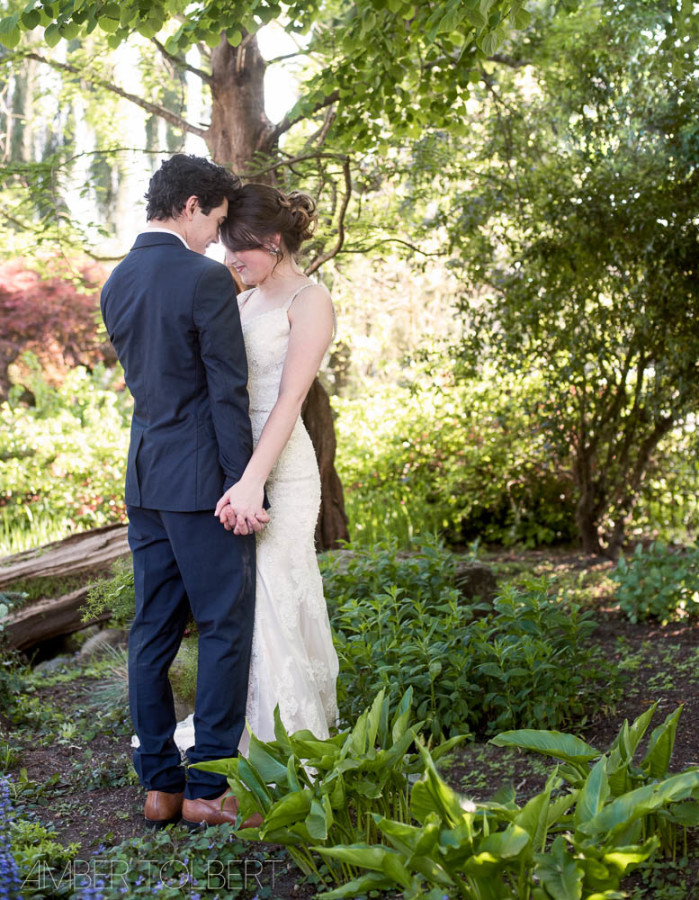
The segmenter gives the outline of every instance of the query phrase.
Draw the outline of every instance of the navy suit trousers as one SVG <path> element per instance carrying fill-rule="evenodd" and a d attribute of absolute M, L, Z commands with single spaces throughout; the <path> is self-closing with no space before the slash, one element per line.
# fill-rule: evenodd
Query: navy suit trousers
<path fill-rule="evenodd" d="M 228 786 L 225 777 L 189 768 L 185 787 L 185 773 L 173 737 L 176 719 L 168 671 L 180 645 L 191 610 L 198 629 L 198 664 L 195 715 L 196 746 L 186 751 L 189 763 L 235 756 L 244 725 L 254 613 L 255 569 L 255 535 L 237 536 L 225 530 L 212 512 L 165 512 L 129 506 L 129 542 L 133 555 L 136 609 L 129 640 L 129 695 L 132 719 L 141 746 L 134 752 L 134 764 L 142 784 L 149 790 L 182 791 L 191 799 L 218 796 Z"/>

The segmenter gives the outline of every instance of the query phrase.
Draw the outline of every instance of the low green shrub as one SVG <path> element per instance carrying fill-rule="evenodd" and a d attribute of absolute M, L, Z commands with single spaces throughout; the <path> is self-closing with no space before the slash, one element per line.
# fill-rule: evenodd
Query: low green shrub
<path fill-rule="evenodd" d="M 508 545 L 520 543 L 530 547 L 572 541 L 576 536 L 572 479 L 559 462 L 536 405 L 541 390 L 534 379 L 485 373 L 482 383 L 456 384 L 449 363 L 440 370 L 411 372 L 413 381 L 399 385 L 382 385 L 360 399 L 333 398 L 338 443 L 337 466 L 344 487 L 352 544 L 366 546 L 393 536 L 408 547 L 418 535 L 437 531 L 453 544 L 476 539 Z"/>
<path fill-rule="evenodd" d="M 665 623 L 687 616 L 699 616 L 699 547 L 695 546 L 684 551 L 672 550 L 664 543 L 657 541 L 646 547 L 638 543 L 631 558 L 621 557 L 611 577 L 617 586 L 615 595 L 621 609 L 633 623 L 653 618 Z"/>
<path fill-rule="evenodd" d="M 17 864 L 22 885 L 22 897 L 45 897 L 47 885 L 45 876 L 47 871 L 63 873 L 79 851 L 79 843 L 69 843 L 66 847 L 58 841 L 56 833 L 38 822 L 18 819 L 11 824 L 10 835 L 12 852 Z"/>
<path fill-rule="evenodd" d="M 113 565 L 109 576 L 98 581 L 91 587 L 86 600 L 82 607 L 82 621 L 88 622 L 110 612 L 110 622 L 117 627 L 123 627 L 129 624 L 133 619 L 135 607 L 135 598 L 133 568 L 130 559 L 122 559 L 116 561 Z"/>
<path fill-rule="evenodd" d="M 692 769 L 669 777 L 667 771 L 679 710 L 654 731 L 646 754 L 637 770 L 632 760 L 653 713 L 654 707 L 629 726 L 627 722 L 608 752 L 603 754 L 572 735 L 542 731 L 524 731 L 501 735 L 494 743 L 534 750 L 562 761 L 564 765 L 553 770 L 543 790 L 519 807 L 512 789 L 502 791 L 489 802 L 473 803 L 457 794 L 443 781 L 424 747 L 425 775 L 411 788 L 410 811 L 418 826 L 373 814 L 382 843 L 316 848 L 323 858 L 368 870 L 366 874 L 319 897 L 324 900 L 356 897 L 360 892 L 400 887 L 406 900 L 420 897 L 439 900 L 445 896 L 467 900 L 526 898 L 541 900 L 584 898 L 595 900 L 625 896 L 618 892 L 622 877 L 652 856 L 669 836 L 671 853 L 675 847 L 677 835 L 688 825 L 699 825 L 699 806 L 694 798 L 699 790 L 699 771 Z"/>
<path fill-rule="evenodd" d="M 340 664 L 337 697 L 344 722 L 352 721 L 381 689 L 395 702 L 411 687 L 417 716 L 424 721 L 426 731 L 437 737 L 473 732 L 490 734 L 536 721 L 551 728 L 581 718 L 594 702 L 602 684 L 607 697 L 612 699 L 618 689 L 618 676 L 588 641 L 595 626 L 590 613 L 550 595 L 545 580 L 528 582 L 521 591 L 506 587 L 491 605 L 466 603 L 454 586 L 454 557 L 436 542 L 426 542 L 409 558 L 397 554 L 394 543 L 324 562 L 324 580 Z"/>
<path fill-rule="evenodd" d="M 241 823 L 258 811 L 265 819 L 259 829 L 244 829 L 239 835 L 248 840 L 261 840 L 284 845 L 304 873 L 315 875 L 321 883 L 342 883 L 357 874 L 351 865 L 329 861 L 320 869 L 315 852 L 319 845 L 330 847 L 337 843 L 380 840 L 374 816 L 390 816 L 404 823 L 409 820 L 409 781 L 425 770 L 423 760 L 416 748 L 422 722 L 412 722 L 412 691 L 408 690 L 395 706 L 381 690 L 350 728 L 327 739 L 319 739 L 306 729 L 289 735 L 284 728 L 277 708 L 275 712 L 275 740 L 267 743 L 251 738 L 249 756 L 195 764 L 196 768 L 225 775 L 240 804 L 239 819 Z M 441 756 L 463 739 L 460 735 L 434 750 L 434 758 Z"/>

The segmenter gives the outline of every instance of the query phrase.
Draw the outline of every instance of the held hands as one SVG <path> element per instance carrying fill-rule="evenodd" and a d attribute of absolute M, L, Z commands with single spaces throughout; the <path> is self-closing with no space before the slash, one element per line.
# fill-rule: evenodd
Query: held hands
<path fill-rule="evenodd" d="M 246 485 L 242 479 L 225 492 L 218 502 L 214 512 L 226 530 L 232 531 L 237 535 L 245 535 L 260 532 L 269 521 L 269 516 L 263 507 L 264 491 L 263 486 L 254 486 Z"/>

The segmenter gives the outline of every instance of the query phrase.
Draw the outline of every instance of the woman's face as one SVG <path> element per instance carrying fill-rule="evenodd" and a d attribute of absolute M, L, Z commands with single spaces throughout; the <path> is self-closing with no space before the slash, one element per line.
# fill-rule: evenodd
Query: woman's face
<path fill-rule="evenodd" d="M 276 255 L 266 250 L 260 249 L 241 250 L 235 251 L 226 248 L 225 257 L 226 265 L 235 269 L 243 283 L 250 285 L 257 285 L 264 281 L 273 271 L 277 262 Z"/>

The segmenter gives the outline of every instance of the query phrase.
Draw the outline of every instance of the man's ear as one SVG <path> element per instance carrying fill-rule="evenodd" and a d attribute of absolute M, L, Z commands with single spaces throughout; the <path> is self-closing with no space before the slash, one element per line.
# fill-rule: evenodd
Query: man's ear
<path fill-rule="evenodd" d="M 199 201 L 197 195 L 192 195 L 187 198 L 183 212 L 183 214 L 189 219 L 193 218 L 194 213 L 199 206 Z"/>

